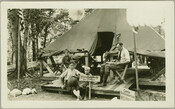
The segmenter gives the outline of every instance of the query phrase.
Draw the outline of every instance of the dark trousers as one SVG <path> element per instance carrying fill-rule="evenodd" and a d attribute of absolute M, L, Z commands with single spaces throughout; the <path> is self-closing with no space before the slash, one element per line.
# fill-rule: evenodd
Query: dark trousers
<path fill-rule="evenodd" d="M 81 84 L 80 87 L 80 93 L 83 98 L 86 97 L 88 97 L 88 91 L 89 89 L 88 84 L 90 83 L 87 82 L 85 82 Z"/>
<path fill-rule="evenodd" d="M 116 70 L 122 69 L 124 67 L 123 63 L 122 65 L 114 65 L 108 64 L 104 63 L 106 64 L 102 64 L 100 70 L 100 76 L 101 76 L 100 80 L 101 78 L 100 82 L 103 82 L 101 83 L 106 84 L 108 76 L 109 76 L 110 72 L 111 69 L 113 72 Z"/>
<path fill-rule="evenodd" d="M 63 80 L 64 82 L 64 86 L 63 87 L 69 91 L 72 92 L 75 88 L 75 90 L 79 90 L 78 78 L 76 77 L 71 77 L 67 80 Z"/>

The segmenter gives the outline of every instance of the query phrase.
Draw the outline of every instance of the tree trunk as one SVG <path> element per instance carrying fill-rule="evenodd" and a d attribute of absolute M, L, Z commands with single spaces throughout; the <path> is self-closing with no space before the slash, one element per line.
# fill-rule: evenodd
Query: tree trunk
<path fill-rule="evenodd" d="M 18 65 L 19 63 L 18 69 L 20 69 L 18 72 L 18 77 L 19 79 L 24 76 L 27 70 L 27 63 L 26 59 L 27 61 L 26 54 L 26 50 L 24 46 L 26 46 L 26 37 L 24 33 L 24 37 L 23 44 L 22 46 L 21 36 L 22 38 L 21 34 L 20 36 L 21 30 L 18 30 Z M 20 25 L 19 26 L 20 28 Z"/>
<path fill-rule="evenodd" d="M 13 49 L 12 49 L 11 62 L 13 65 L 14 61 L 15 57 L 14 59 L 15 52 L 14 48 L 12 47 Z M 11 45 L 13 46 L 15 44 Z"/>
<path fill-rule="evenodd" d="M 43 48 L 47 47 L 46 46 L 46 34 L 44 37 Z"/>
<path fill-rule="evenodd" d="M 25 47 L 21 45 L 21 52 L 20 55 L 21 55 L 20 59 L 21 57 L 20 62 L 20 66 L 21 64 L 20 71 L 20 77 L 24 76 L 27 71 L 27 64 L 26 51 L 24 48 Z"/>
<path fill-rule="evenodd" d="M 25 29 L 24 35 L 23 46 L 24 50 L 24 54 L 25 64 L 24 62 L 25 66 L 25 69 L 27 69 L 27 38 L 29 37 L 29 33 L 28 24 L 26 24 Z"/>
<path fill-rule="evenodd" d="M 13 39 L 12 32 L 11 30 L 10 36 L 12 44 L 12 49 L 11 47 L 12 51 L 11 58 L 11 63 L 13 64 L 14 63 L 14 59 L 15 49 L 14 40 Z M 11 23 L 11 25 L 12 25 L 12 24 Z"/>
<path fill-rule="evenodd" d="M 18 61 L 17 63 L 18 57 L 18 53 L 17 55 L 18 51 L 18 23 L 19 23 L 17 14 L 16 13 L 14 9 L 13 14 L 14 16 L 14 20 L 12 24 L 12 31 L 13 45 L 12 46 L 14 47 L 15 61 L 16 62 L 15 65 L 15 70 L 17 73 L 17 69 Z"/>
<path fill-rule="evenodd" d="M 35 50 L 36 52 L 35 47 L 35 40 L 32 40 L 32 47 L 33 57 L 33 61 L 36 61 L 36 57 Z"/>
<path fill-rule="evenodd" d="M 36 38 L 36 53 L 35 51 L 36 57 L 36 62 L 38 59 L 38 41 L 39 33 L 37 33 Z"/>
<path fill-rule="evenodd" d="M 18 74 L 17 72 L 18 78 L 18 88 L 20 88 L 20 79 L 21 65 L 21 41 L 20 28 L 20 18 L 17 19 L 19 19 L 18 28 L 18 62 L 17 60 L 18 64 L 17 63 L 18 67 L 18 71 L 17 69 Z"/>
<path fill-rule="evenodd" d="M 47 38 L 49 25 L 46 25 L 45 29 L 44 30 L 45 34 L 44 32 L 44 39 L 43 48 L 47 47 L 46 46 L 46 40 Z"/>
<path fill-rule="evenodd" d="M 34 23 L 31 24 L 32 31 L 31 35 L 32 39 L 32 61 L 36 61 L 36 49 L 35 45 L 36 47 L 36 42 L 34 41 L 36 41 L 35 37 L 36 39 L 35 35 L 36 35 L 33 29 L 34 27 L 35 29 Z"/>
<path fill-rule="evenodd" d="M 27 42 L 28 30 L 25 30 L 24 36 L 23 45 L 22 44 L 21 37 L 20 40 L 20 77 L 22 77 L 26 74 L 27 70 L 27 55 L 26 57 L 27 51 Z"/>
<path fill-rule="evenodd" d="M 21 30 L 19 30 L 20 25 L 19 21 L 20 21 L 18 16 L 17 14 L 18 10 L 14 10 L 16 9 L 12 10 L 13 19 L 9 19 L 12 20 L 11 26 L 12 34 L 12 42 L 13 40 L 12 44 L 13 50 L 12 57 L 15 56 L 15 73 L 14 78 L 17 78 L 17 72 L 20 73 L 19 77 L 22 77 L 24 75 L 27 68 L 26 65 L 26 57 L 23 57 L 27 54 L 24 51 L 24 47 L 22 45 L 21 40 L 21 36 L 20 34 Z M 19 48 L 20 50 L 18 53 L 18 47 L 21 47 Z M 19 59 L 18 56 L 20 57 L 20 60 L 17 59 Z M 18 63 L 20 63 L 19 67 L 18 64 Z M 20 45 L 20 46 L 17 45 L 21 44 Z"/>
<path fill-rule="evenodd" d="M 39 48 L 38 45 L 38 39 L 42 29 L 40 29 L 40 25 L 38 24 L 36 24 L 36 32 L 37 30 L 36 37 L 36 60 L 38 61 Z"/>

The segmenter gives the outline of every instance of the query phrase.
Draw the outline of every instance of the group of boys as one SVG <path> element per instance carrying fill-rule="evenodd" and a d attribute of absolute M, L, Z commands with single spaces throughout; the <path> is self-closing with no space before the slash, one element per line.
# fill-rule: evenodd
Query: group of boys
<path fill-rule="evenodd" d="M 62 88 L 67 89 L 72 92 L 73 92 L 74 96 L 75 94 L 78 100 L 84 98 L 86 100 L 88 92 L 88 88 L 87 87 L 88 83 L 86 82 L 80 85 L 79 86 L 78 80 L 79 82 L 79 76 L 85 76 L 90 75 L 90 68 L 86 66 L 85 68 L 84 66 L 84 73 L 79 72 L 75 67 L 76 66 L 74 61 L 66 61 L 64 60 L 68 59 L 67 60 L 70 58 L 67 56 L 62 60 L 66 62 L 65 63 L 66 68 L 67 66 L 67 70 L 66 70 L 62 73 L 60 77 L 62 78 L 63 85 Z M 101 65 L 100 72 L 100 74 L 101 78 L 99 83 L 100 83 L 99 87 L 101 87 L 106 86 L 107 80 L 110 70 L 117 70 L 123 68 L 125 64 L 129 63 L 130 61 L 130 57 L 129 53 L 127 49 L 123 47 L 123 43 L 119 43 L 115 46 L 117 50 L 118 56 L 117 60 L 113 61 L 115 60 L 108 62 L 110 61 L 107 61 Z"/>

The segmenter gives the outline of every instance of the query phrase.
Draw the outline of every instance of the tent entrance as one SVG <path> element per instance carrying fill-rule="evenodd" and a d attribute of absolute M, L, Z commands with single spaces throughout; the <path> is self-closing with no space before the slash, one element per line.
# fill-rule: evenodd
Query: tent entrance
<path fill-rule="evenodd" d="M 94 54 L 95 55 L 103 55 L 103 53 L 110 50 L 112 46 L 114 35 L 114 33 L 112 32 L 98 32 L 97 36 L 98 34 L 98 38 L 96 48 Z"/>

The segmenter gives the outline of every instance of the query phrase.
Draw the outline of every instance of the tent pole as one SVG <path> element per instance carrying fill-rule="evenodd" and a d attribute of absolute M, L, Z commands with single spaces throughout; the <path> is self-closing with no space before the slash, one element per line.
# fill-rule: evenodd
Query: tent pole
<path fill-rule="evenodd" d="M 89 56 L 88 52 L 85 52 L 85 65 L 88 66 L 89 66 Z M 89 80 L 89 99 L 91 99 L 91 82 Z"/>
<path fill-rule="evenodd" d="M 139 88 L 138 75 L 137 61 L 136 47 L 136 44 L 135 33 L 133 32 L 134 46 L 134 54 L 135 62 L 135 66 L 136 80 L 136 89 L 138 92 Z"/>
<path fill-rule="evenodd" d="M 85 53 L 85 65 L 88 66 L 89 66 L 89 55 L 86 51 Z"/>

